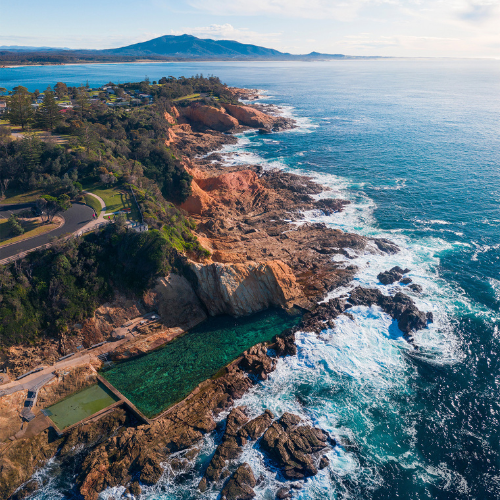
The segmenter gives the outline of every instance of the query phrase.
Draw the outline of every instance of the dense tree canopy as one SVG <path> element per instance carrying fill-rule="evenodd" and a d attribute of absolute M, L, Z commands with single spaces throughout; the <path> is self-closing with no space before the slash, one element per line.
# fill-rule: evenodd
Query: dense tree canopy
<path fill-rule="evenodd" d="M 119 186 L 126 190 L 133 189 L 143 217 L 151 230 L 144 233 L 129 232 L 119 223 L 84 237 L 53 245 L 51 249 L 30 254 L 26 259 L 0 268 L 0 346 L 34 341 L 42 335 L 59 335 L 74 323 L 88 317 L 102 301 L 110 298 L 115 288 L 140 293 L 150 286 L 155 278 L 175 265 L 182 254 L 208 255 L 193 235 L 194 223 L 183 215 L 173 204 L 181 202 L 191 193 L 191 179 L 174 151 L 164 144 L 168 126 L 163 113 L 171 108 L 173 99 L 196 93 L 207 93 L 223 101 L 234 99 L 216 77 L 197 76 L 192 78 L 162 78 L 157 84 L 147 81 L 118 85 L 109 82 L 116 98 L 125 101 L 128 107 L 110 107 L 102 101 L 107 98 L 106 88 L 95 91 L 86 87 L 68 87 L 62 82 L 44 92 L 40 106 L 34 111 L 32 105 L 35 96 L 20 86 L 8 96 L 10 111 L 8 116 L 12 124 L 34 125 L 68 139 L 64 144 L 41 140 L 37 134 L 27 131 L 20 140 L 11 140 L 9 128 L 0 126 L 0 195 L 5 196 L 10 189 L 20 193 L 37 189 L 40 194 L 36 204 L 43 219 L 49 222 L 58 211 L 67 209 L 85 185 Z M 62 110 L 57 102 L 71 98 L 73 107 Z M 8 221 L 14 232 L 18 230 L 18 221 Z M 140 100 L 140 92 L 153 97 Z"/>

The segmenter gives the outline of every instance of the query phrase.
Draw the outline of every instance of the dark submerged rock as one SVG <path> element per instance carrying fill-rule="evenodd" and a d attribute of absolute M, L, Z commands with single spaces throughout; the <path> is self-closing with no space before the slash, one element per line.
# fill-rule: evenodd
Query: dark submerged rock
<path fill-rule="evenodd" d="M 379 250 L 385 253 L 390 254 L 394 254 L 398 252 L 399 251 L 399 247 L 389 240 L 381 238 L 373 238 L 372 240 Z"/>

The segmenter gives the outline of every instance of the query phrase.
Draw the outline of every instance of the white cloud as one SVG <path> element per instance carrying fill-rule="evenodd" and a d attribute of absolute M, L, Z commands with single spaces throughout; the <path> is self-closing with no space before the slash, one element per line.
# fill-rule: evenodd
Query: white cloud
<path fill-rule="evenodd" d="M 251 1 L 247 0 L 188 0 L 189 5 L 200 10 L 206 11 L 215 15 L 257 15 L 268 14 L 289 17 L 309 18 L 313 19 L 332 18 L 343 20 L 350 20 L 354 18 L 361 7 L 366 4 L 371 3 L 392 3 L 393 0 L 255 0 Z"/>
<path fill-rule="evenodd" d="M 278 43 L 282 33 L 262 33 L 250 30 L 246 28 L 236 28 L 229 24 L 213 24 L 206 27 L 183 28 L 171 31 L 172 35 L 190 34 L 202 38 L 209 38 L 219 40 L 235 40 L 242 43 L 246 43 L 269 46 Z"/>
<path fill-rule="evenodd" d="M 334 19 L 347 22 L 355 20 L 363 14 L 370 16 L 382 6 L 388 7 L 395 13 L 415 17 L 421 17 L 436 20 L 433 16 L 440 15 L 443 22 L 463 21 L 476 23 L 498 21 L 500 17 L 500 0 L 252 0 L 187 0 L 188 5 L 196 9 L 214 15 L 231 15 L 246 16 L 269 15 L 274 16 L 310 19 Z"/>

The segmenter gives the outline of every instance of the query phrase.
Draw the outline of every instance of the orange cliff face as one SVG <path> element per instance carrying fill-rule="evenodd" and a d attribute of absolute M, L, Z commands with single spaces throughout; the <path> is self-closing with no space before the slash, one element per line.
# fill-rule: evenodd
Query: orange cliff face
<path fill-rule="evenodd" d="M 240 124 L 251 127 L 258 128 L 271 129 L 274 125 L 276 121 L 275 117 L 266 114 L 258 110 L 248 106 L 240 106 L 229 104 L 224 104 L 226 112 L 238 120 Z"/>
<path fill-rule="evenodd" d="M 196 104 L 183 108 L 182 109 L 182 115 L 192 122 L 199 124 L 214 130 L 222 132 L 231 130 L 239 127 L 239 123 L 237 119 L 227 114 L 223 108 L 219 109 L 214 107 L 204 105 Z"/>
<path fill-rule="evenodd" d="M 232 208 L 236 206 L 244 206 L 251 207 L 255 199 L 265 193 L 265 189 L 259 181 L 257 174 L 250 170 L 245 170 L 234 172 L 225 173 L 214 177 L 204 177 L 199 170 L 190 168 L 185 166 L 186 170 L 193 176 L 192 184 L 192 194 L 179 206 L 191 215 L 207 215 L 218 209 L 223 209 L 223 207 Z"/>

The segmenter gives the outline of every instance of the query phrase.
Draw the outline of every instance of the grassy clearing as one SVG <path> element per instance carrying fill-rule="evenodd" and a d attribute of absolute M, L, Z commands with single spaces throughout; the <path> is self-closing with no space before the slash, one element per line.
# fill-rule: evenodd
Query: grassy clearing
<path fill-rule="evenodd" d="M 191 101 L 196 100 L 200 98 L 200 94 L 199 93 L 197 94 L 192 94 L 174 99 L 173 101 L 176 102 L 185 100 L 189 100 Z"/>
<path fill-rule="evenodd" d="M 58 223 L 45 224 L 38 220 L 19 221 L 25 230 L 24 234 L 14 237 L 10 237 L 10 229 L 7 223 L 7 219 L 4 219 L 0 221 L 0 247 L 10 244 L 19 242 L 51 231 L 59 227 Z"/>
<path fill-rule="evenodd" d="M 88 191 L 91 192 L 102 198 L 106 206 L 105 211 L 107 214 L 130 208 L 131 209 L 127 216 L 129 220 L 139 220 L 139 215 L 138 210 L 129 190 L 126 190 L 121 187 L 106 187 L 99 183 L 83 187 Z"/>
<path fill-rule="evenodd" d="M 0 201 L 1 206 L 2 205 L 18 204 L 25 203 L 30 203 L 36 201 L 40 196 L 45 193 L 41 190 L 36 190 L 27 192 L 23 192 L 12 190 L 8 190 L 6 198 Z"/>
<path fill-rule="evenodd" d="M 84 194 L 84 202 L 92 208 L 93 208 L 95 212 L 99 215 L 101 212 L 101 205 L 99 201 L 94 197 L 93 196 L 88 194 Z"/>

